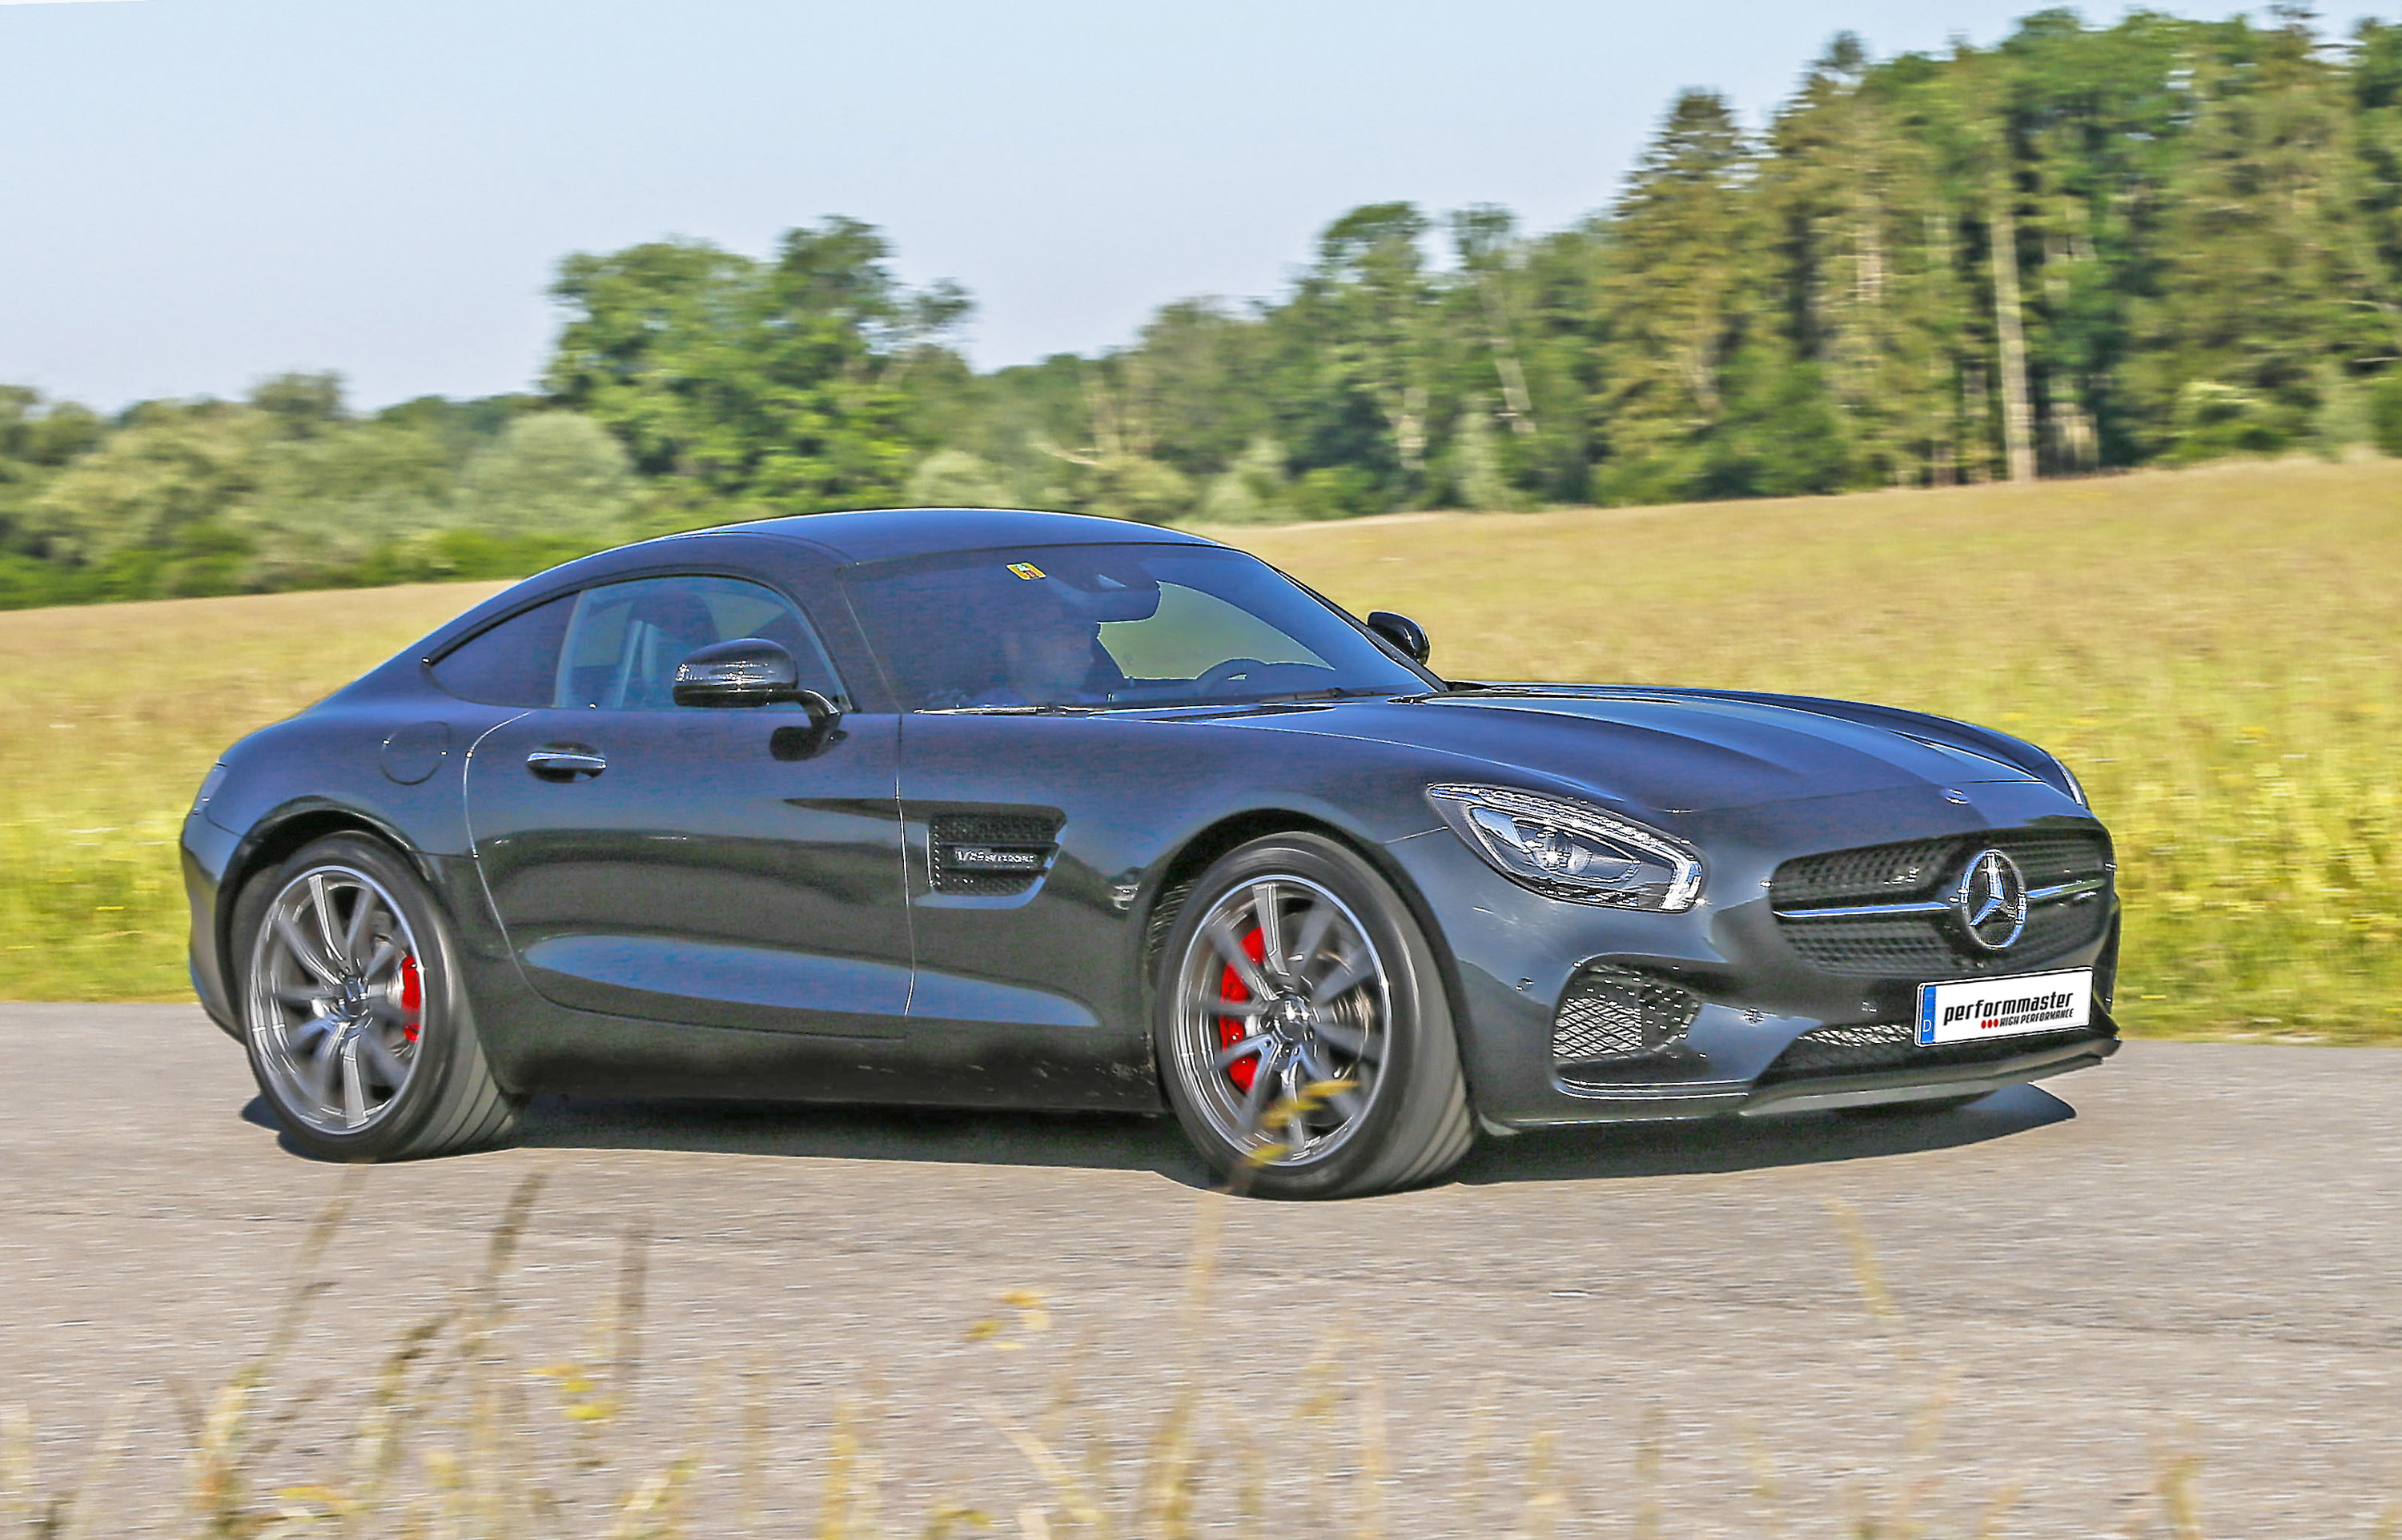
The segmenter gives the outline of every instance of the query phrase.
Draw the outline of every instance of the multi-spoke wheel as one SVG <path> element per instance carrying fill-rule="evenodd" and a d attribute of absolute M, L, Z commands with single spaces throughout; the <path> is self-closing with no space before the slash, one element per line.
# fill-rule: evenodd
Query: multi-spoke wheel
<path fill-rule="evenodd" d="M 414 1069 L 422 1025 L 422 993 L 416 942 L 390 895 L 369 875 L 347 867 L 324 863 L 298 874 L 269 901 L 264 927 L 257 935 L 250 974 L 252 1033 L 263 1069 L 276 1081 L 282 1108 L 321 1134 L 356 1134 L 390 1111 Z"/>
<path fill-rule="evenodd" d="M 1188 896 L 1166 950 L 1155 1027 L 1158 1055 L 1171 1103 L 1202 1153 L 1236 1182 L 1266 1196 L 1348 1196 L 1422 1181 L 1448 1168 L 1466 1151 L 1473 1132 L 1443 990 L 1423 936 L 1391 888 L 1346 848 L 1316 835 L 1288 834 L 1245 846 L 1212 866 Z"/>
<path fill-rule="evenodd" d="M 505 1133 L 518 1105 L 494 1085 L 450 969 L 450 950 L 439 911 L 412 872 L 381 845 L 354 836 L 338 836 L 314 844 L 244 890 L 237 915 L 237 944 L 242 946 L 245 1038 L 257 1084 L 297 1144 L 321 1158 L 371 1160 L 435 1153 L 487 1142 Z"/>

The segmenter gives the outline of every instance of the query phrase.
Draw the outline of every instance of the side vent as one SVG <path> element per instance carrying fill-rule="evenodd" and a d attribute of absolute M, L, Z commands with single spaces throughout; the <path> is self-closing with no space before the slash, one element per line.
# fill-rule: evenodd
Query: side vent
<path fill-rule="evenodd" d="M 1062 820 L 1056 817 L 978 814 L 941 814 L 929 819 L 932 887 L 934 892 L 973 896 L 1013 896 L 1027 892 L 1050 867 Z"/>

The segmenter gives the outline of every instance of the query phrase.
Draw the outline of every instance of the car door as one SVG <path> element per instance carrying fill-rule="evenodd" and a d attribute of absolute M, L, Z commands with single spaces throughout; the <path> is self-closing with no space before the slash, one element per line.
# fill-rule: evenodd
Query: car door
<path fill-rule="evenodd" d="M 1160 849 L 1162 814 L 1184 808 L 1217 774 L 1197 728 L 1137 713 L 1050 708 L 1053 701 L 1094 702 L 1165 669 L 1187 667 L 1187 677 L 1232 657 L 1263 667 L 1290 657 L 1289 639 L 1193 587 L 1147 578 L 1140 555 L 1096 558 L 1076 551 L 1033 548 L 959 553 L 855 570 L 848 578 L 853 604 L 908 709 L 902 725 L 902 789 L 917 973 L 910 1011 L 913 1054 L 969 1097 L 1053 1105 L 1139 1106 L 1155 1104 L 1142 995 L 1143 941 L 1132 914 L 1143 877 Z M 1179 645 L 1151 629 L 1161 614 L 1179 636 L 1198 628 L 1209 634 Z"/>
<path fill-rule="evenodd" d="M 778 641 L 795 657 L 803 685 L 842 704 L 848 699 L 808 618 L 785 595 L 739 577 L 683 573 L 592 586 L 574 598 L 550 703 L 491 732 L 476 747 L 466 778 L 476 859 L 508 943 L 531 988 L 559 1005 L 644 1020 L 851 1038 L 901 1037 L 909 993 L 910 961 L 896 797 L 898 718 L 849 712 L 828 733 L 797 707 L 679 708 L 670 693 L 678 662 L 701 646 L 749 636 Z"/>
<path fill-rule="evenodd" d="M 1135 961 L 1139 941 L 1130 912 L 1153 836 L 1151 812 L 1176 798 L 1178 773 L 1130 752 L 1134 737 L 1160 726 L 1130 720 L 920 711 L 904 719 L 904 827 L 917 969 L 910 1011 L 913 1054 L 955 1098 L 995 1104 L 1149 1107 L 1156 1102 Z"/>

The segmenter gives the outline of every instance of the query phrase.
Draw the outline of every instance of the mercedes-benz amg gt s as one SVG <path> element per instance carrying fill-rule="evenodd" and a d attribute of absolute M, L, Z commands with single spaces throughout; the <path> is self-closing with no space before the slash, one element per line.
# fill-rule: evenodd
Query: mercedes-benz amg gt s
<path fill-rule="evenodd" d="M 504 1139 L 526 1097 L 546 1092 L 1173 1112 L 1205 1157 L 1266 1196 L 1356 1195 L 1429 1180 L 1454 1164 L 1481 1130 L 1963 1100 L 2108 1056 L 2118 929 L 2112 846 L 2070 772 L 2046 751 L 1990 730 L 1875 705 L 1710 690 L 1444 681 L 1416 624 L 1381 611 L 1360 621 L 1252 557 L 1193 535 L 1092 517 L 1007 511 L 915 510 L 815 515 L 662 538 L 565 564 L 484 603 L 312 708 L 234 745 L 202 785 L 183 833 L 198 996 L 246 1052 L 263 1095 L 301 1149 L 342 1161 L 425 1156 Z"/>

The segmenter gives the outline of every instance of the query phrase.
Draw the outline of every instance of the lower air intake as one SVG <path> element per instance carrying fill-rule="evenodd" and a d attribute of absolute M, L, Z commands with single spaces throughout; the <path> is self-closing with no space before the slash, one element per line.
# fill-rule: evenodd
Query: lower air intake
<path fill-rule="evenodd" d="M 1563 1064 L 1630 1059 L 1674 1046 L 1690 1030 L 1700 1011 L 1700 999 L 1685 989 L 1632 970 L 1604 966 L 1590 966 L 1579 971 L 1563 993 L 1555 1013 L 1552 1044 L 1555 1060 Z"/>

